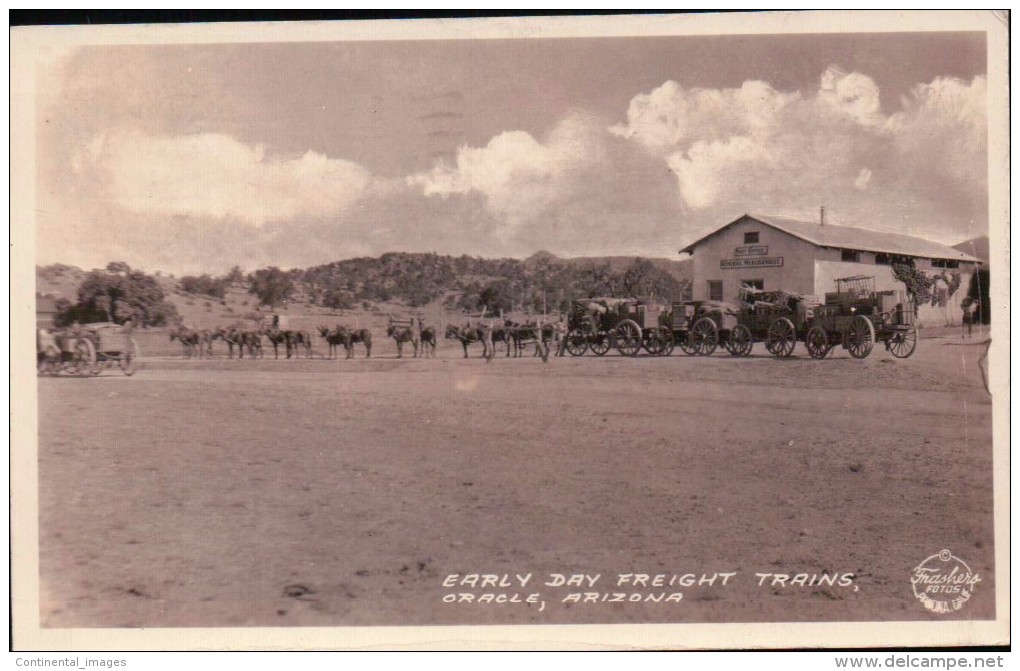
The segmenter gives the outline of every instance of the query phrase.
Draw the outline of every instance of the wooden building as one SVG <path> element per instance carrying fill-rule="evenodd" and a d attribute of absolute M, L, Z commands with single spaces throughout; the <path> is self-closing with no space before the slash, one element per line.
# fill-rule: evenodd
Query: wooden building
<path fill-rule="evenodd" d="M 904 289 L 904 284 L 893 276 L 893 264 L 907 264 L 938 279 L 933 290 L 935 304 L 922 305 L 918 314 L 919 325 L 936 326 L 959 324 L 963 314 L 960 304 L 981 261 L 967 253 L 939 243 L 907 235 L 826 224 L 823 210 L 820 222 L 753 214 L 746 214 L 684 247 L 681 252 L 693 256 L 693 299 L 734 301 L 742 283 L 769 290 L 778 289 L 820 296 L 836 290 L 834 279 L 857 275 L 875 276 L 876 290 Z M 959 288 L 949 297 L 949 288 L 955 274 L 959 275 Z"/>

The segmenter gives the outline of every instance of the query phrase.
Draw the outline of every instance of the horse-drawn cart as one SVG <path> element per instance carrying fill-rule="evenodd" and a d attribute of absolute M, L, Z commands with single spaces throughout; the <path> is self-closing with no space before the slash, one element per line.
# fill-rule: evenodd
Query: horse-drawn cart
<path fill-rule="evenodd" d="M 902 290 L 875 291 L 875 277 L 859 275 L 834 280 L 838 291 L 826 294 L 825 304 L 815 309 L 813 319 L 805 337 L 805 344 L 812 358 L 823 359 L 839 344 L 855 358 L 864 359 L 871 353 L 876 342 L 883 342 L 887 350 L 896 358 L 907 358 L 913 354 L 917 343 L 917 331 L 914 321 L 914 306 Z"/>
<path fill-rule="evenodd" d="M 749 356 L 755 342 L 763 342 L 770 353 L 783 358 L 791 355 L 797 342 L 807 331 L 812 308 L 812 301 L 807 297 L 780 291 L 767 292 L 749 287 L 742 287 L 737 304 L 717 300 L 674 302 L 670 319 L 670 326 L 674 340 L 686 354 L 706 356 L 713 354 L 720 345 L 734 356 Z"/>
<path fill-rule="evenodd" d="M 672 332 L 660 323 L 661 307 L 653 302 L 634 299 L 608 298 L 594 298 L 573 301 L 568 318 L 568 328 L 565 345 L 567 351 L 573 356 L 580 356 L 589 350 L 600 357 L 615 347 L 620 354 L 626 356 L 636 356 L 643 348 L 650 354 L 657 355 L 665 353 L 672 349 Z"/>
<path fill-rule="evenodd" d="M 37 334 L 37 368 L 40 374 L 65 374 L 82 376 L 99 375 L 103 369 L 117 365 L 126 376 L 134 375 L 141 352 L 130 327 L 111 323 L 99 323 L 73 327 L 65 330 L 52 332 L 41 328 Z"/>

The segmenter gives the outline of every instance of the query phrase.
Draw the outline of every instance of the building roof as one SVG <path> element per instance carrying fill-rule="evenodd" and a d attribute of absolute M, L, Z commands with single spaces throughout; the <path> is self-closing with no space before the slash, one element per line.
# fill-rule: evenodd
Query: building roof
<path fill-rule="evenodd" d="M 895 233 L 883 232 L 853 227 L 828 224 L 824 225 L 814 222 L 768 215 L 746 214 L 739 218 L 686 246 L 680 253 L 691 253 L 698 244 L 735 223 L 749 218 L 815 245 L 823 247 L 842 248 L 907 256 L 981 263 L 980 259 L 952 247 L 921 238 Z"/>

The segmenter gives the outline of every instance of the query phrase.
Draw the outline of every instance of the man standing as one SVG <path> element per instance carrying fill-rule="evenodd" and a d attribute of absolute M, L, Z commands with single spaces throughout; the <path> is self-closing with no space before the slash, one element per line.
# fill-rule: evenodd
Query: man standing
<path fill-rule="evenodd" d="M 963 326 L 966 331 L 962 333 L 962 337 L 966 338 L 972 336 L 973 324 L 979 313 L 980 301 L 976 298 L 968 296 L 961 301 L 961 307 L 963 311 Z"/>

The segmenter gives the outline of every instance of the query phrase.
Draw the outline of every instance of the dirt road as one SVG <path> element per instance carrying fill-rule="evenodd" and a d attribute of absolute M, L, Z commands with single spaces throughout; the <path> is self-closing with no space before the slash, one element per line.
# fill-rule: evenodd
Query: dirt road
<path fill-rule="evenodd" d="M 449 343 L 435 360 L 180 361 L 152 359 L 131 379 L 111 371 L 95 379 L 39 379 L 41 622 L 48 627 L 302 626 L 496 623 L 749 622 L 755 621 L 980 619 L 994 616 L 991 406 L 976 364 L 981 349 L 946 339 L 922 341 L 914 358 L 899 361 L 878 350 L 868 360 L 753 357 L 596 358 L 463 360 Z M 909 584 L 913 567 L 946 547 L 982 576 L 970 601 L 957 613 L 935 616 L 922 607 Z M 583 586 L 556 584 L 578 573 Z"/>

